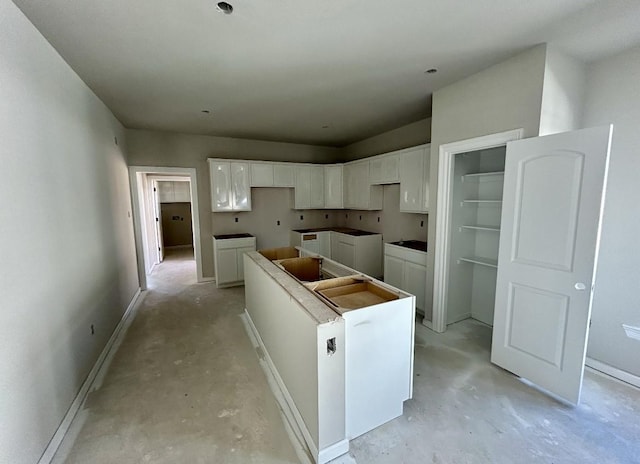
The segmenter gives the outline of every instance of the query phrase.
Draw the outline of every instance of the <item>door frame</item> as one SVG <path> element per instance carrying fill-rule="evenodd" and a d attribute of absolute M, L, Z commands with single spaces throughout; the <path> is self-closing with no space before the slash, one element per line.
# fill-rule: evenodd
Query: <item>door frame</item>
<path fill-rule="evenodd" d="M 451 190 L 454 179 L 454 161 L 457 154 L 504 146 L 511 141 L 522 139 L 524 134 L 524 128 L 512 130 L 464 140 L 440 145 L 439 152 L 437 195 L 436 233 L 434 251 L 435 255 L 434 272 L 433 305 L 431 328 L 437 332 L 445 332 L 447 325 L 448 276 L 449 272 L 450 236 L 452 216 L 452 194 Z"/>
<path fill-rule="evenodd" d="M 212 279 L 204 279 L 202 267 L 202 249 L 200 237 L 200 223 L 199 204 L 197 182 L 197 173 L 195 168 L 160 167 L 156 166 L 129 166 L 129 174 L 132 196 L 132 201 L 134 216 L 134 230 L 139 279 L 141 290 L 147 290 L 144 260 L 144 244 L 141 221 L 141 208 L 139 194 L 138 174 L 146 174 L 155 177 L 160 177 L 164 175 L 174 176 L 172 177 L 180 176 L 189 178 L 192 210 L 192 224 L 194 239 L 194 256 L 196 263 L 196 274 L 197 282 L 204 282 Z"/>

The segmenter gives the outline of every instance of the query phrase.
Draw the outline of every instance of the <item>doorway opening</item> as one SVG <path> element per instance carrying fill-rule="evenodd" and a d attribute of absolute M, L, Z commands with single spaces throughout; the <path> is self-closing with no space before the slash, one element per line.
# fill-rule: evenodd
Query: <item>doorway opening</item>
<path fill-rule="evenodd" d="M 523 130 L 515 130 L 441 146 L 438 181 L 437 230 L 435 252 L 433 312 L 431 328 L 437 332 L 444 332 L 449 324 L 472 318 L 489 326 L 493 326 L 493 312 L 495 301 L 496 278 L 506 146 L 507 142 L 520 139 Z"/>
<path fill-rule="evenodd" d="M 163 261 L 174 263 L 195 260 L 195 279 L 198 283 L 204 281 L 202 273 L 202 261 L 200 241 L 200 225 L 198 204 L 196 170 L 192 168 L 140 167 L 130 167 L 130 180 L 132 189 L 135 231 L 139 278 L 142 289 L 147 289 L 147 279 Z"/>

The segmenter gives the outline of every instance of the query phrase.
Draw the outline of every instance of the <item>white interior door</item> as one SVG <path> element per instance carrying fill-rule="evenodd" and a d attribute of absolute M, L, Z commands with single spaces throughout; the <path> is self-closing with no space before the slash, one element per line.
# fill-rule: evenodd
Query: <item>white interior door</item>
<path fill-rule="evenodd" d="M 155 226 L 156 235 L 156 239 L 158 248 L 158 263 L 163 262 L 164 256 L 163 234 L 162 231 L 161 210 L 160 191 L 160 182 L 153 180 L 154 204 Z"/>
<path fill-rule="evenodd" d="M 512 142 L 507 145 L 500 246 L 499 252 L 492 350 L 492 362 L 574 404 L 579 402 L 583 375 L 602 207 L 612 127 L 602 127 Z"/>

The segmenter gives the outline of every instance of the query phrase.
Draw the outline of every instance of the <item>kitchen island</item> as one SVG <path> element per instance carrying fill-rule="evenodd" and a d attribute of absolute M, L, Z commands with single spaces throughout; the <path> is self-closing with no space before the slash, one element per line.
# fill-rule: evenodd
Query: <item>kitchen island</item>
<path fill-rule="evenodd" d="M 338 277 L 305 283 L 286 270 L 296 267 L 279 267 L 277 261 L 272 262 L 258 252 L 249 252 L 244 255 L 246 313 L 250 328 L 264 353 L 267 364 L 310 452 L 317 463 L 325 463 L 349 451 L 349 441 L 402 414 L 404 400 L 412 398 L 413 360 L 413 343 L 415 316 L 415 297 L 353 270 Z M 326 269 L 339 264 L 319 256 L 326 264 Z"/>

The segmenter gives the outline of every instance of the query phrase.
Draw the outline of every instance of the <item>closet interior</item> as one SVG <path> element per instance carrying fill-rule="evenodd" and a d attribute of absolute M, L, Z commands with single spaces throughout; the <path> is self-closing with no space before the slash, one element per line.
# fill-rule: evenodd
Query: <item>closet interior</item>
<path fill-rule="evenodd" d="M 449 276 L 447 314 L 447 325 L 466 319 L 472 318 L 488 325 L 493 325 L 502 202 L 506 145 L 489 149 L 457 154 L 454 160 L 454 178 L 452 186 L 451 223 L 450 234 Z"/>

